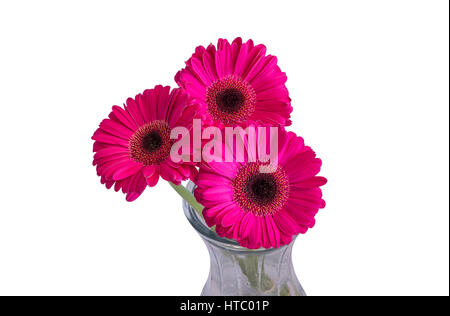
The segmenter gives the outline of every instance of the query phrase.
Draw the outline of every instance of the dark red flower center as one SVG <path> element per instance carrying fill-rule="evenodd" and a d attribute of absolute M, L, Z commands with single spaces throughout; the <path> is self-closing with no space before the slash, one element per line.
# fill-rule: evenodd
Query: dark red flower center
<path fill-rule="evenodd" d="M 145 150 L 149 153 L 152 153 L 159 149 L 163 143 L 163 141 L 159 131 L 155 130 L 156 131 L 152 131 L 143 137 L 142 141 L 142 145 Z"/>
<path fill-rule="evenodd" d="M 220 92 L 216 94 L 216 103 L 218 107 L 222 112 L 231 113 L 237 112 L 242 106 L 244 104 L 245 98 L 241 91 L 235 88 L 231 88 Z"/>
<path fill-rule="evenodd" d="M 233 195 L 234 199 L 243 210 L 252 213 L 256 215 L 263 216 L 276 213 L 281 209 L 288 198 L 289 194 L 289 184 L 288 179 L 283 169 L 279 165 L 275 172 L 269 173 L 263 173 L 260 169 L 261 163 L 249 163 L 239 169 L 237 174 L 233 181 Z"/>
<path fill-rule="evenodd" d="M 244 122 L 251 116 L 255 109 L 256 95 L 254 90 L 248 83 L 236 76 L 229 76 L 218 80 L 210 85 L 207 89 L 206 94 L 206 102 L 208 106 L 208 112 L 214 120 L 227 124 L 240 122 Z"/>
<path fill-rule="evenodd" d="M 277 191 L 277 184 L 273 174 L 261 173 L 260 174 L 256 174 L 250 177 L 247 181 L 246 192 L 250 200 L 251 200 L 258 204 L 263 205 L 267 204 L 273 201 L 276 195 Z"/>
<path fill-rule="evenodd" d="M 157 164 L 169 157 L 171 147 L 173 142 L 170 138 L 170 128 L 166 122 L 162 121 L 154 121 L 142 126 L 133 134 L 129 141 L 129 147 L 130 155 L 134 160 L 142 163 L 145 165 Z"/>

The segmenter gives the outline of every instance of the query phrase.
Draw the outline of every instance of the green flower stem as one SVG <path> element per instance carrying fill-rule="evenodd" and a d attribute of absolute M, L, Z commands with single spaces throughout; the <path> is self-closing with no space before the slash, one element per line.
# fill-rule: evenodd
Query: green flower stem
<path fill-rule="evenodd" d="M 202 213 L 204 206 L 199 203 L 198 203 L 193 194 L 182 185 L 176 185 L 171 182 L 169 182 L 170 185 L 193 209 L 202 216 Z"/>
<path fill-rule="evenodd" d="M 204 206 L 199 203 L 198 202 L 192 193 L 188 190 L 182 185 L 176 185 L 171 182 L 168 181 L 171 186 L 188 204 L 203 218 L 203 216 L 202 212 L 204 208 Z M 214 233 L 215 231 L 215 226 L 211 227 L 210 228 Z"/>

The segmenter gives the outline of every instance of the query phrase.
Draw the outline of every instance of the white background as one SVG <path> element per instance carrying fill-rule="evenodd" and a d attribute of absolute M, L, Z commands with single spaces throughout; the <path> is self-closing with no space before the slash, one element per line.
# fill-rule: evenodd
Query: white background
<path fill-rule="evenodd" d="M 149 189 L 136 202 L 127 203 L 123 195 L 102 187 L 92 165 L 92 133 L 113 106 L 157 84 L 175 85 L 173 78 L 197 45 L 206 45 L 220 37 L 231 39 L 237 36 L 267 45 L 269 53 L 279 56 L 279 66 L 288 74 L 288 85 L 294 106 L 292 130 L 302 135 L 324 161 L 323 174 L 330 180 L 324 191 L 327 207 L 318 216 L 317 226 L 297 241 L 294 250 L 294 263 L 299 278 L 309 295 L 448 295 L 449 291 L 449 127 L 448 0 L 421 1 L 146 1 L 1 1 L 0 6 L 0 122 L 1 151 L 0 162 L 0 295 L 198 295 L 207 277 L 210 263 L 207 250 L 182 213 L 181 201 L 163 181 L 155 189 Z"/>

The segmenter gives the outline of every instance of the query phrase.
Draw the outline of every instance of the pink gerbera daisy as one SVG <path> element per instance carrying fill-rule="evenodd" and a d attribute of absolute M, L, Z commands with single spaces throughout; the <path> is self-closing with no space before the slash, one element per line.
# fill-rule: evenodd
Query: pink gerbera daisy
<path fill-rule="evenodd" d="M 319 209 L 325 206 L 320 187 L 326 183 L 327 179 L 317 176 L 321 167 L 321 161 L 310 147 L 305 146 L 302 137 L 297 137 L 294 133 L 280 130 L 278 140 L 279 147 L 278 164 L 274 172 L 268 173 L 261 172 L 262 163 L 256 159 L 248 159 L 253 153 L 248 152 L 245 156 L 244 162 L 213 162 L 201 166 L 197 181 L 198 186 L 194 193 L 198 201 L 205 206 L 203 213 L 206 223 L 211 227 L 215 225 L 218 236 L 235 239 L 243 246 L 251 249 L 277 247 L 290 243 L 293 236 L 305 232 L 315 224 L 315 216 Z"/>
<path fill-rule="evenodd" d="M 95 141 L 93 149 L 95 153 L 93 163 L 96 167 L 102 183 L 109 189 L 113 186 L 116 191 L 121 189 L 126 195 L 127 201 L 132 201 L 139 197 L 144 190 L 146 186 L 155 186 L 159 180 L 159 176 L 178 185 L 183 180 L 193 177 L 197 172 L 193 163 L 174 163 L 170 158 L 170 150 L 174 141 L 170 137 L 171 128 L 182 126 L 190 129 L 193 121 L 199 111 L 199 105 L 180 89 L 170 90 L 170 87 L 157 86 L 153 89 L 145 90 L 142 94 L 138 94 L 135 99 L 129 98 L 123 108 L 115 105 L 108 119 L 103 120 L 92 137 Z"/>
<path fill-rule="evenodd" d="M 186 64 L 186 68 L 178 72 L 175 79 L 179 86 L 197 99 L 202 104 L 208 120 L 207 124 L 244 125 L 252 122 L 256 122 L 278 126 L 286 126 L 291 124 L 289 118 L 292 111 L 288 90 L 285 85 L 287 78 L 285 73 L 281 71 L 277 64 L 277 57 L 266 54 L 266 47 L 262 45 L 254 46 L 252 39 L 243 44 L 241 38 L 236 38 L 231 44 L 225 39 L 219 39 L 217 48 L 211 44 L 206 49 L 200 45 Z"/>

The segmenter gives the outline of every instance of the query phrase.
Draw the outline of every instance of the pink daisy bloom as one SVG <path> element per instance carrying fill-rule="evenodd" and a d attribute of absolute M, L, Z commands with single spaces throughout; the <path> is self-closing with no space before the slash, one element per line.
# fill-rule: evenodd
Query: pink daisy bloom
<path fill-rule="evenodd" d="M 268 124 L 275 126 L 287 126 L 291 124 L 289 118 L 292 111 L 288 90 L 285 85 L 287 78 L 286 74 L 279 69 L 276 56 L 266 55 L 266 47 L 260 44 L 255 46 L 252 40 L 242 43 L 242 38 L 236 38 L 231 44 L 225 39 L 219 39 L 217 48 L 211 44 L 206 48 L 199 46 L 193 55 L 186 63 L 186 67 L 175 75 L 175 79 L 179 86 L 199 101 L 203 106 L 208 124 L 215 125 L 246 125 L 251 122 Z"/>
<path fill-rule="evenodd" d="M 114 185 L 115 192 L 121 190 L 126 194 L 127 201 L 132 201 L 139 197 L 147 185 L 152 187 L 156 185 L 160 176 L 164 179 L 178 185 L 183 180 L 194 177 L 197 172 L 193 163 L 174 163 L 170 158 L 170 150 L 175 140 L 170 139 L 171 129 L 178 126 L 183 126 L 190 130 L 194 119 L 199 111 L 199 105 L 190 97 L 180 89 L 170 90 L 170 87 L 157 86 L 153 89 L 145 90 L 142 94 L 138 94 L 135 99 L 129 98 L 123 108 L 118 106 L 114 106 L 108 118 L 103 120 L 92 137 L 94 141 L 93 149 L 95 153 L 93 162 L 101 179 L 101 183 L 105 184 L 108 189 Z"/>
<path fill-rule="evenodd" d="M 262 173 L 260 169 L 262 163 L 256 159 L 248 159 L 254 154 L 247 152 L 243 162 L 212 162 L 201 166 L 197 181 L 197 187 L 194 193 L 199 203 L 204 205 L 203 215 L 209 227 L 216 225 L 216 231 L 219 236 L 237 240 L 242 246 L 252 249 L 278 247 L 290 243 L 295 235 L 305 232 L 315 224 L 315 216 L 319 209 L 325 207 L 320 187 L 328 181 L 324 178 L 317 176 L 320 170 L 322 162 L 310 147 L 305 146 L 302 137 L 297 137 L 294 133 L 280 130 L 278 140 L 279 147 L 278 163 L 273 173 Z"/>

